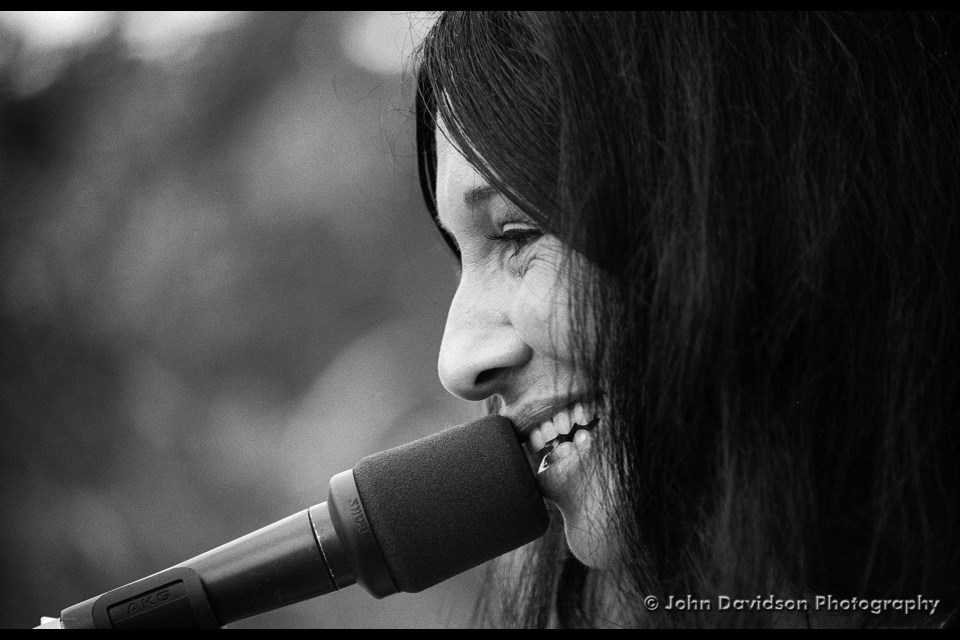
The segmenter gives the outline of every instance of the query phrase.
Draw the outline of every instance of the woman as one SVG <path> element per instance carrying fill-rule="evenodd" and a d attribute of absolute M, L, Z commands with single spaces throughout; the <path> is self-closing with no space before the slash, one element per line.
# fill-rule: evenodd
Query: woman
<path fill-rule="evenodd" d="M 447 390 L 512 418 L 536 462 L 549 451 L 539 481 L 557 514 L 555 532 L 518 555 L 492 586 L 484 613 L 489 624 L 515 626 L 800 626 L 949 625 L 958 621 L 960 406 L 957 395 L 960 210 L 958 20 L 950 14 L 614 14 L 454 12 L 441 15 L 421 48 L 417 106 L 421 177 L 429 206 L 462 269 L 443 339 L 438 370 Z M 931 601 L 906 614 L 901 600 L 919 595 Z"/>

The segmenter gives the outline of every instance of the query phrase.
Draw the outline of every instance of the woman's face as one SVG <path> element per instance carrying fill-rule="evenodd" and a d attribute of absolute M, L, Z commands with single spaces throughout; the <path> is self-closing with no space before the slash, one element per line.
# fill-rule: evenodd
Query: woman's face
<path fill-rule="evenodd" d="M 553 235 L 549 235 L 492 187 L 448 139 L 441 128 L 437 135 L 437 200 L 440 223 L 456 239 L 462 258 L 460 281 L 448 315 L 439 358 L 439 377 L 447 390 L 465 400 L 478 401 L 493 397 L 499 400 L 500 414 L 512 420 L 535 465 L 546 451 L 552 451 L 537 478 L 544 496 L 555 503 L 563 516 L 566 535 L 571 550 L 585 565 L 602 568 L 614 560 L 608 537 L 604 476 L 594 445 L 603 432 L 599 389 L 590 388 L 584 373 L 575 363 L 570 320 L 570 277 L 590 277 L 590 265 Z"/>

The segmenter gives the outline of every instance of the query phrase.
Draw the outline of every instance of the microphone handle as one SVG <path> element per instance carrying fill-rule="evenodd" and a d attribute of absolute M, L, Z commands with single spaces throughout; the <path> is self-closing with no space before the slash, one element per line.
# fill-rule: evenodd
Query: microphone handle
<path fill-rule="evenodd" d="M 65 609 L 61 613 L 62 628 L 216 628 L 240 619 L 327 593 L 339 589 L 328 570 L 313 527 L 311 512 L 327 512 L 326 503 L 321 503 L 179 564 Z"/>
<path fill-rule="evenodd" d="M 359 497 L 351 468 L 330 479 L 328 500 L 172 567 L 62 610 L 60 621 L 63 628 L 216 628 L 247 617 L 322 595 L 358 583 L 378 599 L 398 591 L 385 565 Z"/>

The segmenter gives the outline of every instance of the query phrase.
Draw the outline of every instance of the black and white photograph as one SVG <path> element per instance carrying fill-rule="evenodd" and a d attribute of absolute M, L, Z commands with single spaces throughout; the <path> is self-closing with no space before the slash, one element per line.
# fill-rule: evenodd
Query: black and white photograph
<path fill-rule="evenodd" d="M 297 629 L 954 628 L 960 625 L 960 21 L 959 12 L 753 11 L 0 11 L 0 629 Z"/>

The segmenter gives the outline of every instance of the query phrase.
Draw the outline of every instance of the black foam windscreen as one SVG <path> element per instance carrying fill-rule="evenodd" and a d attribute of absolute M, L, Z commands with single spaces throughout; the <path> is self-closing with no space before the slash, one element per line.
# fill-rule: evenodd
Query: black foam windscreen
<path fill-rule="evenodd" d="M 354 477 L 372 532 L 380 547 L 388 570 L 401 592 L 419 592 L 453 576 L 526 544 L 544 533 L 548 524 L 548 515 L 531 467 L 510 422 L 500 416 L 489 416 L 476 421 L 448 429 L 405 445 L 368 456 L 354 466 Z"/>

